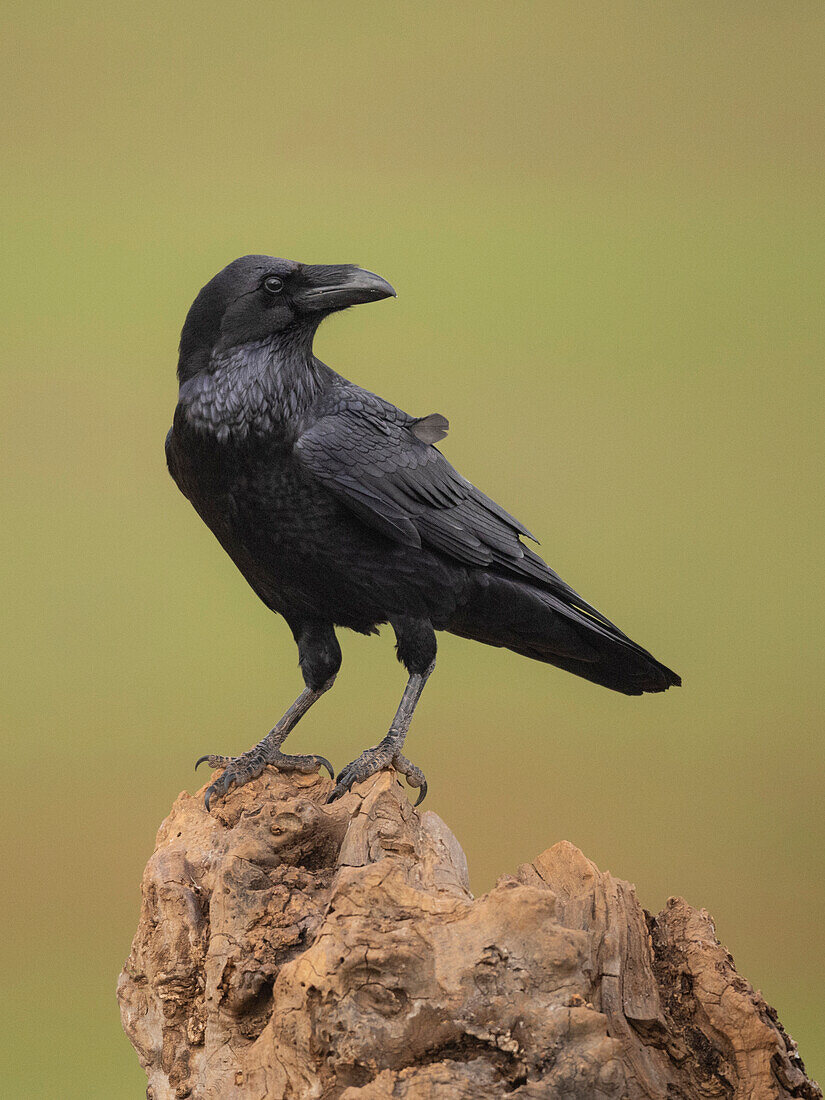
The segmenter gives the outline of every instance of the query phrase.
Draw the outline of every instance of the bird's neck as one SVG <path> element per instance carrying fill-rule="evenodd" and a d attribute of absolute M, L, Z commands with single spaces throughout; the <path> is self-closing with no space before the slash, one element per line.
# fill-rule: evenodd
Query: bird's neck
<path fill-rule="evenodd" d="M 201 372 L 181 385 L 179 405 L 184 411 L 187 424 L 200 433 L 215 436 L 220 443 L 241 442 L 258 438 L 282 438 L 288 443 L 297 423 L 327 385 L 333 373 L 312 354 L 313 329 L 273 335 L 263 340 L 212 353 L 208 372 Z"/>

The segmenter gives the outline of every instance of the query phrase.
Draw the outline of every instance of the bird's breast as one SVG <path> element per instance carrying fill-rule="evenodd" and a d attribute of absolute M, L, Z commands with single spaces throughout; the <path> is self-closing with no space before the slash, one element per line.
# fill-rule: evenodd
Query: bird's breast
<path fill-rule="evenodd" d="M 182 435 L 173 431 L 167 451 L 171 475 L 204 520 L 226 546 L 228 542 L 247 546 L 271 559 L 277 551 L 296 553 L 310 548 L 314 542 L 329 543 L 329 531 L 341 509 L 323 487 L 309 479 L 292 457 L 290 442 L 273 434 L 266 440 L 248 440 L 242 445 L 220 442 L 217 437 L 190 431 Z"/>

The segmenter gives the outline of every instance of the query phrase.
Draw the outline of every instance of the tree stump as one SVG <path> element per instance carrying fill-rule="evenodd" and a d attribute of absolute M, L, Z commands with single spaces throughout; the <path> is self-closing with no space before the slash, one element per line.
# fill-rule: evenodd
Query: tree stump
<path fill-rule="evenodd" d="M 328 807 L 329 779 L 318 777 L 267 772 L 205 812 L 201 795 L 181 794 L 161 828 L 143 879 L 140 923 L 118 989 L 124 1027 L 149 1077 L 149 1099 L 450 1100 L 513 1097 L 517 1100 L 672 1100 L 822 1098 L 774 1011 L 736 971 L 707 913 L 673 897 L 655 918 L 641 908 L 631 885 L 602 872 L 569 842 L 558 843 L 477 900 L 469 892 L 466 859 L 455 837 L 435 813 L 414 811 L 396 777 L 385 771 Z"/>

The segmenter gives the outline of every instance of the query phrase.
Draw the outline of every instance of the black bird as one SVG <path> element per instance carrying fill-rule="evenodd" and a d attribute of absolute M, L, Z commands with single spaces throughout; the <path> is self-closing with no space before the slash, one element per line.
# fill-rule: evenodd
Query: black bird
<path fill-rule="evenodd" d="M 308 265 L 265 256 L 246 256 L 229 264 L 199 291 L 182 329 L 178 369 L 179 399 L 165 447 L 172 477 L 265 605 L 285 618 L 293 634 L 306 687 L 276 725 L 254 748 L 235 758 L 212 755 L 200 759 L 223 771 L 207 790 L 205 803 L 260 774 L 266 765 L 306 772 L 332 766 L 321 756 L 285 755 L 280 746 L 303 715 L 333 683 L 342 661 L 335 626 L 370 634 L 388 622 L 395 632 L 397 655 L 410 676 L 388 734 L 339 773 L 330 801 L 381 768 L 392 767 L 425 797 L 425 775 L 401 753 L 413 713 L 436 660 L 436 630 L 443 630 L 543 661 L 630 696 L 665 690 L 681 680 L 580 597 L 519 537 L 534 538 L 520 522 L 460 475 L 433 445 L 446 435 L 448 422 L 437 413 L 417 419 L 340 376 L 313 355 L 313 337 L 323 317 L 351 306 L 396 296 L 384 278 L 355 266 Z"/>

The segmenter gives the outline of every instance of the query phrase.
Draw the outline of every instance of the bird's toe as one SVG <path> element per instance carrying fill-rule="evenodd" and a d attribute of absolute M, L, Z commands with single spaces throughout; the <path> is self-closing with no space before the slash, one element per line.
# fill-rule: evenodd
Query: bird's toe
<path fill-rule="evenodd" d="M 214 798 L 224 796 L 232 786 L 240 787 L 262 774 L 267 765 L 272 765 L 280 771 L 293 771 L 302 774 L 311 774 L 323 768 L 327 770 L 331 778 L 335 775 L 331 761 L 320 755 L 288 755 L 270 747 L 260 744 L 248 752 L 234 758 L 214 755 L 202 756 L 196 764 L 196 769 L 202 763 L 207 762 L 213 768 L 224 767 L 223 773 L 214 780 L 205 792 L 204 801 L 207 811 Z"/>
<path fill-rule="evenodd" d="M 350 764 L 343 769 L 335 778 L 336 784 L 332 791 L 327 799 L 327 804 L 332 803 L 349 791 L 355 783 L 359 781 L 359 777 L 354 767 L 354 764 Z"/>
<path fill-rule="evenodd" d="M 234 777 L 228 769 L 214 781 L 206 790 L 204 796 L 204 803 L 206 811 L 209 812 L 211 803 L 214 797 L 223 797 L 234 782 Z"/>
<path fill-rule="evenodd" d="M 217 754 L 209 754 L 201 756 L 195 763 L 195 772 L 203 762 L 207 762 L 212 769 L 225 766 L 231 763 L 233 758 Z"/>
<path fill-rule="evenodd" d="M 414 806 L 419 806 L 426 796 L 428 788 L 426 779 L 422 770 L 415 765 L 400 753 L 395 756 L 393 763 L 397 772 L 405 777 L 409 786 L 419 789 L 419 794 Z"/>
<path fill-rule="evenodd" d="M 337 800 L 350 790 L 357 783 L 361 782 L 385 768 L 391 767 L 400 774 L 404 775 L 409 785 L 420 790 L 415 806 L 422 802 L 427 792 L 427 784 L 424 774 L 420 769 L 399 753 L 392 754 L 392 745 L 388 742 L 367 750 L 343 769 L 336 778 L 336 785 L 327 800 L 328 804 Z"/>

